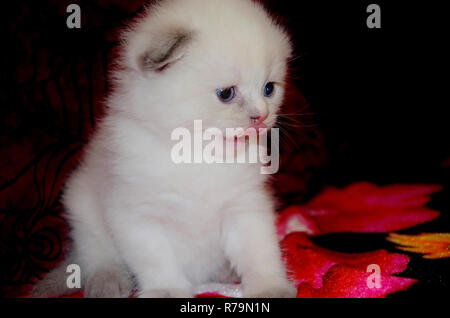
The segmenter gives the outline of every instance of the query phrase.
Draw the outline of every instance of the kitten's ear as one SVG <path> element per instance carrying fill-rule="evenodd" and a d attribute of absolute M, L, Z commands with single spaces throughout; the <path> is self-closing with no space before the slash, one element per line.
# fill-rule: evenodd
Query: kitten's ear
<path fill-rule="evenodd" d="M 151 42 L 144 51 L 139 54 L 137 58 L 137 64 L 140 69 L 145 72 L 151 71 L 160 72 L 179 60 L 183 57 L 187 46 L 192 39 L 192 33 L 186 30 L 178 29 L 166 31 L 153 37 Z"/>

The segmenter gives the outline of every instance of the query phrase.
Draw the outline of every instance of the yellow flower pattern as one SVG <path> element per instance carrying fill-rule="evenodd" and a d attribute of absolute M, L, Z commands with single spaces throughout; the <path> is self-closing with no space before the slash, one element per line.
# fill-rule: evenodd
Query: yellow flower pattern
<path fill-rule="evenodd" d="M 398 245 L 397 248 L 404 251 L 409 252 L 424 254 L 423 257 L 427 259 L 434 259 L 445 258 L 450 257 L 450 233 L 425 233 L 417 235 L 405 235 L 393 233 L 390 233 L 386 240 L 394 243 Z"/>

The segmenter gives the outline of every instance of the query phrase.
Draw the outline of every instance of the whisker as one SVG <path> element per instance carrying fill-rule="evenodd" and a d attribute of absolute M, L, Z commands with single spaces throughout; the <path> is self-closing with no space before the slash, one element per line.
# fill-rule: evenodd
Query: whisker
<path fill-rule="evenodd" d="M 300 120 L 297 118 L 288 117 L 288 116 L 279 115 L 278 118 L 279 122 L 289 124 L 293 124 L 304 125 L 304 123 Z"/>
<path fill-rule="evenodd" d="M 288 126 L 300 128 L 306 128 L 311 125 L 306 124 L 299 120 L 294 118 L 292 118 L 285 116 L 279 116 L 279 120 L 280 122 Z M 281 122 L 280 119 L 282 120 Z M 314 124 L 313 126 L 315 126 Z"/>
<path fill-rule="evenodd" d="M 283 122 L 289 121 L 293 123 L 300 124 L 304 124 L 298 119 L 289 117 L 281 115 L 279 115 L 279 121 L 280 119 L 282 123 Z"/>
<path fill-rule="evenodd" d="M 299 148 L 299 146 L 294 139 L 289 133 L 287 129 L 281 125 L 283 124 L 277 121 L 276 124 L 276 128 L 278 128 L 281 134 L 287 137 L 287 139 L 282 138 L 282 141 L 286 143 L 286 145 L 288 145 L 287 141 L 290 141 L 294 147 L 298 150 Z"/>
<path fill-rule="evenodd" d="M 319 126 L 316 124 L 300 124 L 298 125 L 290 123 L 282 123 L 285 125 L 289 127 L 298 128 L 314 128 Z"/>
<path fill-rule="evenodd" d="M 320 115 L 320 113 L 310 112 L 308 113 L 278 113 L 278 115 L 285 116 L 309 116 Z"/>
<path fill-rule="evenodd" d="M 308 54 L 304 53 L 300 53 L 302 54 L 299 54 L 295 56 L 288 60 L 288 63 L 292 62 L 300 58 L 302 58 L 306 56 Z"/>

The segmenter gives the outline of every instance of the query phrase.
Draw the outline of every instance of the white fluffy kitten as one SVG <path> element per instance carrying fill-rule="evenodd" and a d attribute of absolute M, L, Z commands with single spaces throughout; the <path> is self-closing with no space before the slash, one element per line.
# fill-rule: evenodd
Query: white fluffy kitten
<path fill-rule="evenodd" d="M 108 100 L 107 115 L 88 147 L 84 160 L 68 181 L 65 191 L 64 200 L 72 231 L 73 250 L 67 260 L 34 287 L 33 296 L 52 296 L 67 292 L 65 266 L 70 263 L 80 264 L 82 272 L 82 282 L 86 297 L 107 297 L 128 296 L 132 288 L 132 277 L 136 279 L 141 297 L 192 297 L 196 287 L 209 282 L 234 282 L 233 269 L 241 279 L 244 297 L 295 297 L 295 290 L 287 278 L 281 257 L 274 222 L 274 204 L 258 164 L 173 164 L 170 155 L 172 146 L 171 133 L 177 127 L 193 128 L 194 120 L 203 119 L 203 128 L 216 127 L 220 129 L 251 126 L 259 118 L 269 127 L 274 125 L 283 98 L 288 59 L 291 53 L 290 39 L 260 5 L 248 0 L 165 0 L 151 7 L 124 36 L 122 59 L 114 75 L 116 81 L 115 90 Z M 217 89 L 235 87 L 235 98 L 226 104 L 217 97 Z M 275 89 L 270 97 L 263 96 L 266 83 L 275 83 Z"/>

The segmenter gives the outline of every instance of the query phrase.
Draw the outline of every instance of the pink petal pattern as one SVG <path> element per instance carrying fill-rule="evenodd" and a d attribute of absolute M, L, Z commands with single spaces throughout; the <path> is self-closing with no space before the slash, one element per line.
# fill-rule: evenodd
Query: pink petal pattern
<path fill-rule="evenodd" d="M 439 216 L 439 212 L 423 206 L 429 202 L 431 194 L 441 190 L 441 186 L 431 185 L 400 185 L 378 186 L 370 183 L 363 182 L 353 184 L 343 189 L 329 188 L 305 205 L 291 207 L 282 212 L 278 220 L 278 233 L 280 238 L 292 232 L 301 231 L 313 235 L 348 232 L 357 233 L 382 233 L 401 230 L 432 220 Z M 297 224 L 302 224 L 304 229 L 299 228 Z"/>
<path fill-rule="evenodd" d="M 294 233 L 287 236 L 281 243 L 284 253 L 286 263 L 292 278 L 298 286 L 298 297 L 383 297 L 387 294 L 406 289 L 413 284 L 416 280 L 394 276 L 392 275 L 406 270 L 409 260 L 407 256 L 382 250 L 364 253 L 342 253 L 328 250 L 314 245 L 305 234 Z M 367 281 L 372 272 L 368 272 L 368 267 L 373 264 L 378 265 L 380 269 L 381 288 L 369 288 Z"/>

